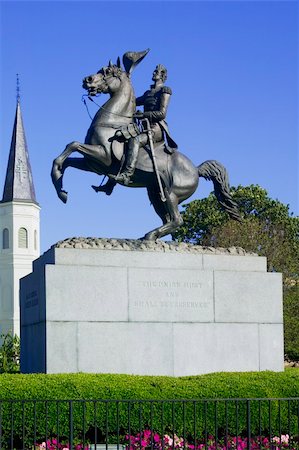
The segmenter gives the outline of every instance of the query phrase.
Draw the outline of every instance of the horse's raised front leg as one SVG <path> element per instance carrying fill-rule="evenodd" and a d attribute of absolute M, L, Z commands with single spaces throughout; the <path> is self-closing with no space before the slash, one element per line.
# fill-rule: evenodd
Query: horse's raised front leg
<path fill-rule="evenodd" d="M 54 159 L 52 167 L 51 175 L 52 181 L 57 193 L 58 197 L 65 203 L 67 202 L 67 192 L 63 188 L 62 182 L 64 169 L 63 166 L 65 161 L 71 153 L 77 150 L 78 146 L 80 145 L 79 142 L 73 142 L 68 144 L 65 149 L 58 157 Z"/>
<path fill-rule="evenodd" d="M 183 223 L 183 220 L 180 213 L 178 209 L 178 200 L 177 196 L 173 193 L 169 194 L 167 190 L 168 189 L 164 189 L 166 200 L 165 204 L 162 202 L 159 194 L 157 193 L 154 194 L 149 191 L 148 192 L 150 200 L 152 203 L 156 212 L 161 218 L 163 222 L 163 225 L 147 233 L 142 239 L 145 240 L 155 240 L 172 233 Z"/>
<path fill-rule="evenodd" d="M 100 164 L 103 164 L 108 167 L 111 163 L 111 156 L 104 146 L 98 145 L 82 144 L 76 141 L 67 145 L 64 151 L 54 160 L 51 173 L 52 181 L 56 190 L 58 196 L 65 204 L 67 200 L 67 192 L 63 188 L 63 174 L 65 169 L 67 165 L 65 163 L 70 154 L 76 151 L 83 155 L 83 156 L 88 157 Z M 85 168 L 82 170 L 86 170 Z"/>
<path fill-rule="evenodd" d="M 68 157 L 63 164 L 62 170 L 63 172 L 69 167 L 78 169 L 84 171 L 90 172 L 94 172 L 90 166 L 87 163 L 85 158 L 77 157 Z"/>

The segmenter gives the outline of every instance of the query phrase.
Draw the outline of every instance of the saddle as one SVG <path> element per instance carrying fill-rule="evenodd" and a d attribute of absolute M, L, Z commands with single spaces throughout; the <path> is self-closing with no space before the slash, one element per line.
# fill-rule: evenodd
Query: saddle
<path fill-rule="evenodd" d="M 115 137 L 111 143 L 111 147 L 112 153 L 117 160 L 120 161 L 125 153 L 128 139 L 132 137 L 136 137 L 140 132 L 140 131 L 135 124 L 129 124 L 129 126 L 122 127 L 116 131 Z M 149 172 L 153 172 L 153 166 L 150 146 L 147 145 L 139 149 L 138 161 L 136 167 Z M 159 158 L 165 159 L 161 154 L 165 153 L 170 155 L 174 153 L 176 149 L 171 147 L 164 141 L 162 142 L 154 143 L 154 149 L 157 160 L 161 159 Z"/>
<path fill-rule="evenodd" d="M 152 153 L 149 144 L 145 146 L 140 148 L 137 161 L 136 168 L 148 172 L 153 172 L 153 168 Z M 173 153 L 174 149 L 171 148 L 164 142 L 154 143 L 154 150 L 156 158 L 157 165 L 159 169 L 167 163 L 167 157 Z M 112 143 L 112 152 L 115 158 L 119 161 L 122 159 L 126 149 L 126 142 L 121 142 L 114 140 Z"/>
<path fill-rule="evenodd" d="M 160 176 L 160 177 L 166 186 L 170 187 L 171 183 L 171 175 L 168 168 L 169 158 L 175 151 L 177 149 L 171 147 L 164 141 L 160 142 L 154 144 L 154 151 L 156 159 L 156 163 Z M 126 153 L 126 147 L 128 139 L 132 137 L 136 137 L 141 132 L 135 124 L 129 124 L 129 126 L 125 126 L 118 129 L 115 134 L 115 138 L 112 140 L 111 147 L 112 153 L 117 160 L 121 161 Z M 150 173 L 154 172 L 152 153 L 150 146 L 148 144 L 139 149 L 138 157 L 135 170 L 138 170 Z"/>

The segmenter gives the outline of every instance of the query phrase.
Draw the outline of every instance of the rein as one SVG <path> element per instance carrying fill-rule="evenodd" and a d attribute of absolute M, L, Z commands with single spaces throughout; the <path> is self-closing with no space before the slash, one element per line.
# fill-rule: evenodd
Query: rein
<path fill-rule="evenodd" d="M 84 97 L 86 97 L 87 96 L 89 98 L 85 93 L 83 96 L 82 94 L 81 100 L 84 104 L 86 108 L 87 113 L 89 117 L 91 120 L 93 119 L 89 111 L 86 101 Z"/>
<path fill-rule="evenodd" d="M 88 97 L 87 98 L 101 109 L 108 113 L 108 114 L 117 116 L 119 117 L 132 119 L 133 118 L 132 116 L 128 116 L 113 112 L 108 110 L 103 106 L 98 105 L 89 95 L 85 94 L 83 96 L 82 94 L 81 100 L 84 104 L 86 108 L 88 114 L 91 120 L 92 120 L 86 101 L 84 97 Z"/>
<path fill-rule="evenodd" d="M 130 116 L 122 115 L 108 110 L 102 106 L 99 108 L 101 109 L 108 113 L 112 115 L 115 115 L 119 117 L 127 118 L 131 119 L 134 117 Z M 94 99 L 89 99 L 92 101 L 96 104 L 93 100 Z"/>

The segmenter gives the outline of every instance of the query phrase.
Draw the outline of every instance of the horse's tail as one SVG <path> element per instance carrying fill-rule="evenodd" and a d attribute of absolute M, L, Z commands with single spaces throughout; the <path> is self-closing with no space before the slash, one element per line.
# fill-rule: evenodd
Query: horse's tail
<path fill-rule="evenodd" d="M 242 222 L 242 219 L 239 212 L 237 203 L 233 200 L 231 195 L 230 190 L 227 171 L 224 166 L 220 163 L 214 160 L 209 160 L 204 162 L 198 166 L 198 171 L 199 177 L 202 177 L 213 182 L 215 195 L 218 201 L 222 207 L 229 215 L 233 219 Z"/>

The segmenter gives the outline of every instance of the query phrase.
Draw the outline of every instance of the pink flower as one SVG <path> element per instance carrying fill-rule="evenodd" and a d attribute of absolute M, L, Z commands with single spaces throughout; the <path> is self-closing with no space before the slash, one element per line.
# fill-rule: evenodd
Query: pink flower
<path fill-rule="evenodd" d="M 174 445 L 173 444 L 173 440 L 169 435 L 165 435 L 164 438 L 165 439 L 165 443 L 170 446 Z"/>
<path fill-rule="evenodd" d="M 154 442 L 156 442 L 156 443 L 160 441 L 160 437 L 157 433 L 155 434 L 154 435 Z"/>
<path fill-rule="evenodd" d="M 289 435 L 287 434 L 285 435 L 281 435 L 281 443 L 285 443 L 288 444 L 289 442 Z"/>

